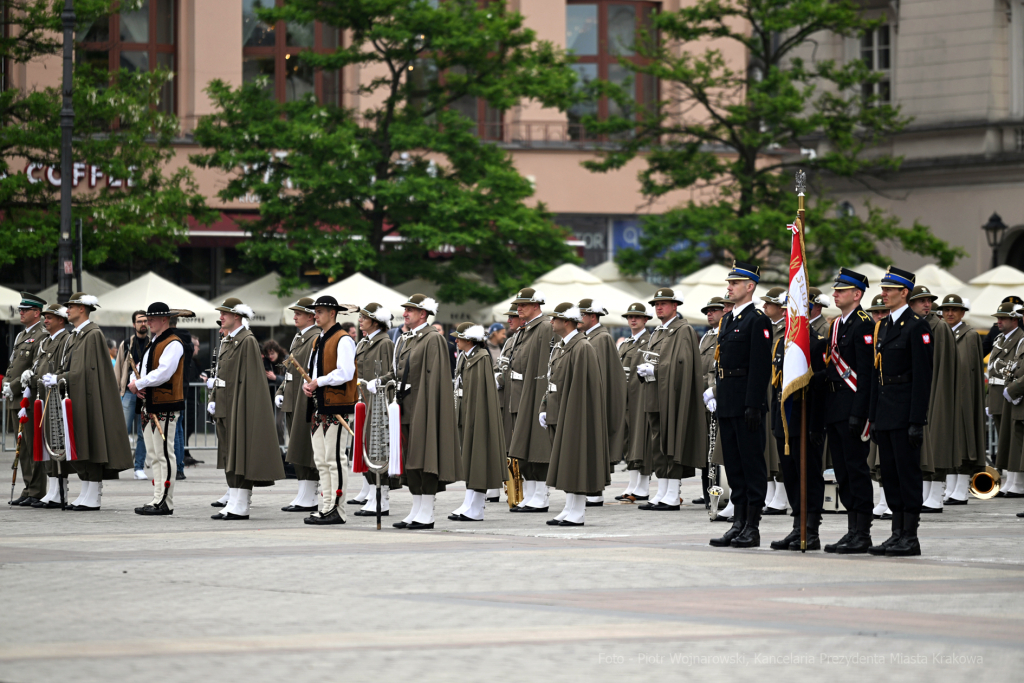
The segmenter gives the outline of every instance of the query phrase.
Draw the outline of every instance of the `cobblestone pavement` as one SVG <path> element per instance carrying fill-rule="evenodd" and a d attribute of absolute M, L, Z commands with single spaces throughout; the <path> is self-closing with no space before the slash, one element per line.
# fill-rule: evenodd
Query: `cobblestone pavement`
<path fill-rule="evenodd" d="M 461 524 L 445 519 L 464 497 L 461 484 L 438 496 L 435 531 L 410 533 L 389 527 L 410 509 L 408 492 L 394 492 L 392 514 L 378 532 L 372 519 L 350 516 L 346 525 L 323 528 L 302 525 L 302 515 L 279 512 L 295 494 L 294 480 L 255 491 L 250 521 L 212 521 L 209 503 L 224 493 L 223 475 L 205 464 L 176 484 L 174 517 L 138 517 L 131 509 L 149 501 L 149 482 L 126 479 L 105 483 L 101 512 L 81 513 L 2 507 L 0 519 L 0 683 L 158 681 L 498 681 L 725 680 L 864 681 L 1011 681 L 1024 673 L 1024 542 L 1024 500 L 978 501 L 923 519 L 921 558 L 895 559 L 770 551 L 767 543 L 787 533 L 789 517 L 765 517 L 759 550 L 720 550 L 706 544 L 727 526 L 709 523 L 703 507 L 688 505 L 676 513 L 641 512 L 629 504 L 590 508 L 582 529 L 554 529 L 543 524 L 550 515 L 509 514 L 505 503 L 489 505 L 485 523 Z M 823 524 L 823 539 L 832 541 L 845 531 L 845 517 L 830 515 Z M 617 472 L 605 498 L 610 499 L 625 486 L 626 474 Z M 699 483 L 684 481 L 685 501 L 696 496 Z M 552 493 L 552 514 L 562 507 L 563 495 Z M 885 538 L 888 523 L 878 522 L 874 534 Z M 9 472 L 10 454 L 3 454 L 0 470 Z"/>

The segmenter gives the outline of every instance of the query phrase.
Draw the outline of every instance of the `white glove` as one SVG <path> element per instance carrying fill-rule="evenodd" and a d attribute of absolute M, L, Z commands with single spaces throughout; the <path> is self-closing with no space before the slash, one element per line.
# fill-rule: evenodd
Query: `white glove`
<path fill-rule="evenodd" d="M 20 378 L 23 385 L 29 385 L 33 376 L 33 373 L 31 369 L 26 369 L 22 374 Z"/>
<path fill-rule="evenodd" d="M 275 398 L 275 407 L 279 409 L 282 407 L 284 400 L 284 396 L 282 395 L 276 395 Z"/>
<path fill-rule="evenodd" d="M 546 412 L 541 412 L 539 415 L 539 422 L 541 426 L 545 428 L 547 427 Z"/>
<path fill-rule="evenodd" d="M 379 383 L 379 379 L 376 379 L 366 383 L 366 390 L 372 394 L 376 394 Z"/>
<path fill-rule="evenodd" d="M 986 406 L 985 411 L 986 416 L 988 416 L 990 417 L 991 415 L 989 407 Z"/>
<path fill-rule="evenodd" d="M 710 401 L 714 399 L 714 389 L 710 386 L 703 394 L 703 400 L 706 406 L 707 406 Z"/>
<path fill-rule="evenodd" d="M 1021 398 L 1014 400 L 1009 393 L 1007 388 L 1004 388 L 1003 395 L 1006 400 L 1010 402 L 1014 405 L 1016 405 L 1020 402 Z"/>
<path fill-rule="evenodd" d="M 47 388 L 51 388 L 57 384 L 57 376 L 51 373 L 46 373 L 48 374 L 44 374 L 43 379 L 44 386 Z"/>
<path fill-rule="evenodd" d="M 212 415 L 214 414 L 216 409 L 215 402 L 209 402 L 207 409 L 209 414 Z"/>
<path fill-rule="evenodd" d="M 208 389 L 213 389 L 215 380 L 215 378 L 211 377 L 206 380 L 206 385 Z"/>
<path fill-rule="evenodd" d="M 4 382 L 2 392 L 0 392 L 3 398 L 9 399 L 13 399 L 13 393 L 9 383 Z"/>
<path fill-rule="evenodd" d="M 717 402 L 715 398 L 711 398 L 711 399 L 707 401 L 706 406 L 709 411 L 713 413 L 717 412 Z"/>
<path fill-rule="evenodd" d="M 642 377 L 649 377 L 654 376 L 655 373 L 653 365 L 649 363 L 644 363 L 637 366 L 637 374 Z"/>
<path fill-rule="evenodd" d="M 23 398 L 30 398 L 31 396 L 31 389 L 27 386 L 26 386 L 22 393 Z"/>
<path fill-rule="evenodd" d="M 19 420 L 27 416 L 27 412 L 25 408 L 21 408 L 18 413 L 18 416 Z"/>
<path fill-rule="evenodd" d="M 494 375 L 497 390 L 501 391 L 503 387 L 502 382 L 502 373 L 498 372 L 495 372 Z"/>

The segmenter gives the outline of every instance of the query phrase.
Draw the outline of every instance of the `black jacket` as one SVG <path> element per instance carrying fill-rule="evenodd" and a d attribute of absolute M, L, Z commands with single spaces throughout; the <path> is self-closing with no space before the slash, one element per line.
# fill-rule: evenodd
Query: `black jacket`
<path fill-rule="evenodd" d="M 799 444 L 799 424 L 802 413 L 801 402 L 806 395 L 808 402 L 807 417 L 808 421 L 807 430 L 809 434 L 823 432 L 825 428 L 825 405 L 822 394 L 826 388 L 824 381 L 824 359 L 822 355 L 824 339 L 809 327 L 812 376 L 804 393 L 798 392 L 790 398 L 791 408 L 787 417 L 790 445 Z M 772 434 L 779 439 L 785 437 L 786 433 L 782 420 L 783 407 L 781 403 L 782 388 L 782 376 L 785 353 L 785 340 L 784 336 L 778 340 L 772 362 L 774 383 L 772 389 L 771 424 Z M 796 449 L 791 449 L 791 453 L 796 453 Z"/>
<path fill-rule="evenodd" d="M 856 393 L 843 379 L 834 358 L 830 361 L 826 370 L 824 393 L 826 408 L 826 424 L 845 423 L 853 416 L 864 419 L 868 416 L 873 378 L 874 351 L 873 346 L 874 322 L 870 316 L 858 306 L 844 324 L 840 322 L 836 337 L 837 353 L 856 374 Z M 829 326 L 829 338 L 825 339 L 824 353 L 831 355 L 831 338 L 835 323 Z"/>
<path fill-rule="evenodd" d="M 751 304 L 735 317 L 732 312 L 726 314 L 722 321 L 718 340 L 719 352 L 716 391 L 719 418 L 743 417 L 746 407 L 754 407 L 763 413 L 767 409 L 766 398 L 771 378 L 771 321 L 766 315 Z"/>
<path fill-rule="evenodd" d="M 885 430 L 906 429 L 911 424 L 926 425 L 932 380 L 934 344 L 928 322 L 907 308 L 893 326 L 891 316 L 884 319 L 879 327 L 877 345 L 877 351 L 880 356 L 880 366 L 874 368 L 869 416 L 874 429 Z"/>

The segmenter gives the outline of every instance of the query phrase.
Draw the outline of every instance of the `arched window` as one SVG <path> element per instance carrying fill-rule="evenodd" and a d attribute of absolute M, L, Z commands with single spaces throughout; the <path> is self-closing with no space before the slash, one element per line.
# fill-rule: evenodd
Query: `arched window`
<path fill-rule="evenodd" d="M 98 19 L 80 29 L 76 35 L 76 62 L 89 64 L 99 71 L 114 72 L 120 69 L 145 72 L 157 69 L 167 70 L 176 74 L 176 0 L 144 0 L 137 9 L 121 11 Z M 159 106 L 162 112 L 176 114 L 176 77 L 163 86 Z"/>
<path fill-rule="evenodd" d="M 323 105 L 340 105 L 341 75 L 336 71 L 321 71 L 301 62 L 298 57 L 300 52 L 310 50 L 326 53 L 333 52 L 338 46 L 338 29 L 318 24 L 300 24 L 281 21 L 269 26 L 257 17 L 256 9 L 274 7 L 275 0 L 242 0 L 243 82 L 251 82 L 262 76 L 267 77 L 267 92 L 280 102 L 294 101 L 312 92 Z M 276 0 L 277 5 L 282 5 L 281 0 Z"/>

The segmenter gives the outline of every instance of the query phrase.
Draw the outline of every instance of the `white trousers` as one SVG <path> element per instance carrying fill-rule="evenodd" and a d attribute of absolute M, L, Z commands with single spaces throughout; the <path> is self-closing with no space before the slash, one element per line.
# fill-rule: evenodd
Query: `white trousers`
<path fill-rule="evenodd" d="M 154 424 L 152 416 L 143 426 L 143 437 L 146 448 L 146 463 L 152 473 L 153 479 L 153 499 L 151 504 L 156 507 L 164 501 L 169 509 L 174 509 L 173 496 L 177 470 L 176 459 L 173 447 L 175 432 L 180 413 L 174 413 L 170 419 L 159 421 L 160 427 L 168 440 L 163 439 Z"/>
<path fill-rule="evenodd" d="M 312 433 L 312 445 L 315 463 L 318 470 L 322 496 L 320 508 L 321 514 L 326 514 L 336 507 L 342 519 L 346 518 L 344 506 L 337 506 L 338 500 L 343 500 L 349 469 L 347 450 L 351 442 L 351 435 L 340 425 L 330 425 L 325 431 L 322 425 Z"/>

